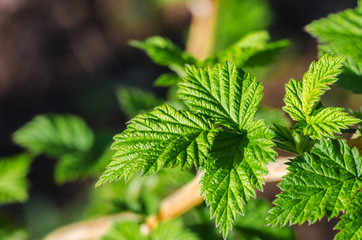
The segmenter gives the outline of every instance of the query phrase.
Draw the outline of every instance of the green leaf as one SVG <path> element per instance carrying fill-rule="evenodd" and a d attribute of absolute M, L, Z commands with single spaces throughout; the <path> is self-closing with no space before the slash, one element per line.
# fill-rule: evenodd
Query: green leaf
<path fill-rule="evenodd" d="M 324 55 L 316 62 L 312 62 L 307 72 L 303 75 L 302 92 L 302 96 L 301 100 L 304 117 L 310 114 L 319 102 L 321 96 L 325 91 L 329 89 L 328 85 L 334 84 L 337 80 L 336 76 L 340 73 L 340 69 L 342 65 L 343 58 L 339 57 L 333 57 L 328 55 Z"/>
<path fill-rule="evenodd" d="M 249 67 L 262 66 L 270 63 L 274 61 L 275 57 L 279 55 L 285 48 L 289 46 L 289 41 L 284 40 L 268 43 L 270 37 L 267 31 L 258 31 L 249 33 L 243 37 L 238 41 L 230 47 L 219 53 L 216 57 L 209 59 L 205 60 L 204 64 L 217 63 L 228 61 L 234 62 L 238 67 Z"/>
<path fill-rule="evenodd" d="M 214 46 L 215 52 L 218 53 L 231 45 L 247 34 L 254 31 L 262 29 L 267 29 L 272 22 L 272 10 L 268 1 L 264 0 L 245 0 L 241 1 L 229 0 L 218 1 L 217 11 L 217 15 L 214 38 L 215 43 Z"/>
<path fill-rule="evenodd" d="M 327 54 L 322 56 L 318 62 L 313 62 L 303 78 L 303 83 L 292 79 L 286 85 L 286 94 L 284 100 L 286 106 L 282 108 L 296 121 L 298 121 L 294 128 L 299 132 L 309 136 L 313 139 L 319 139 L 323 137 L 328 137 L 333 136 L 334 133 L 340 133 L 340 129 L 348 129 L 347 125 L 352 125 L 360 121 L 353 117 L 347 115 L 347 113 L 343 112 L 343 108 L 320 108 L 317 106 L 320 102 L 321 95 L 328 89 L 330 84 L 332 84 L 337 80 L 335 76 L 339 74 L 341 65 L 343 58 L 331 56 Z"/>
<path fill-rule="evenodd" d="M 188 108 L 182 99 L 179 98 L 178 93 L 178 86 L 173 86 L 168 89 L 167 98 L 167 104 L 171 105 L 173 107 L 178 110 L 188 110 Z"/>
<path fill-rule="evenodd" d="M 186 66 L 187 75 L 183 81 L 179 83 L 180 90 L 179 93 L 180 96 L 192 110 L 211 117 L 213 121 L 234 130 L 239 131 L 243 129 L 246 130 L 253 128 L 255 113 L 262 97 L 262 85 L 256 78 L 238 68 L 234 64 L 226 62 L 227 63 L 215 65 L 214 69 L 208 68 L 198 68 L 194 66 Z"/>
<path fill-rule="evenodd" d="M 20 154 L 22 155 L 18 155 L 10 157 L 4 157 L 0 159 L 0 204 L 5 204 L 15 202 L 23 202 L 28 199 L 27 189 L 28 183 L 26 178 L 29 168 L 31 161 L 28 155 L 24 154 Z"/>
<path fill-rule="evenodd" d="M 71 153 L 60 156 L 55 169 L 55 179 L 57 183 L 62 184 L 68 182 L 72 182 L 74 181 L 97 177 L 103 172 L 105 167 L 109 163 L 114 152 L 110 150 L 106 150 L 106 152 L 101 155 L 99 159 L 96 158 L 90 154 L 80 153 L 81 152 Z"/>
<path fill-rule="evenodd" d="M 57 157 L 61 155 L 77 151 L 82 152 L 86 152 L 90 150 L 93 145 L 94 139 L 93 133 L 92 131 L 81 118 L 71 115 L 57 115 L 39 115 L 35 117 L 29 122 L 13 134 L 13 139 L 15 143 L 25 148 L 30 152 L 36 155 L 43 154 L 53 157 Z"/>
<path fill-rule="evenodd" d="M 164 100 L 157 98 L 152 92 L 144 91 L 140 89 L 127 86 L 121 86 L 117 91 L 117 97 L 121 107 L 124 112 L 127 116 L 131 118 L 141 113 L 149 112 L 155 107 L 163 104 Z"/>
<path fill-rule="evenodd" d="M 154 84 L 155 86 L 166 87 L 173 86 L 175 85 L 182 80 L 180 77 L 174 74 L 166 73 L 167 74 L 163 74 L 159 77 L 157 79 Z"/>
<path fill-rule="evenodd" d="M 179 94 L 186 102 L 190 109 L 210 117 L 214 121 L 234 131 L 219 130 L 213 143 L 205 165 L 201 188 L 207 203 L 210 207 L 211 215 L 216 219 L 216 223 L 220 228 L 224 235 L 231 229 L 238 213 L 242 213 L 243 208 L 250 198 L 255 196 L 255 189 L 261 189 L 264 182 L 264 176 L 267 172 L 265 164 L 275 159 L 276 154 L 272 147 L 274 145 L 271 139 L 274 135 L 262 120 L 254 121 L 256 111 L 262 97 L 262 86 L 260 82 L 230 63 L 226 63 L 222 65 L 216 65 L 213 69 L 207 68 L 202 69 L 191 66 L 186 67 L 187 77 L 179 84 L 180 88 Z"/>
<path fill-rule="evenodd" d="M 3 240 L 26 240 L 30 239 L 27 231 L 23 229 L 7 229 L 7 228 L 2 226 L 1 228 L 0 226 L 0 239 Z"/>
<path fill-rule="evenodd" d="M 349 113 L 343 112 L 344 108 L 329 107 L 327 108 L 319 109 L 313 112 L 309 117 L 308 123 L 304 122 L 297 123 L 294 128 L 297 129 L 301 129 L 304 135 L 309 136 L 313 138 L 321 139 L 323 136 L 332 137 L 334 133 L 341 133 L 340 129 L 347 129 L 347 125 L 352 125 L 361 121 L 347 114 Z"/>
<path fill-rule="evenodd" d="M 359 192 L 357 195 L 351 202 L 347 208 L 346 214 L 345 214 L 341 217 L 341 221 L 339 221 L 335 228 L 336 229 L 341 230 L 341 232 L 340 232 L 336 235 L 335 240 L 355 240 L 362 239 L 362 192 Z"/>
<path fill-rule="evenodd" d="M 285 227 L 281 228 L 274 228 L 265 226 L 265 220 L 270 209 L 271 205 L 267 200 L 261 199 L 257 199 L 255 200 L 251 200 L 245 208 L 244 216 L 240 216 L 235 224 L 235 228 L 234 232 L 237 232 L 239 237 L 238 239 L 257 240 L 292 240 L 296 239 L 293 229 Z M 234 237 L 230 239 L 235 239 Z"/>
<path fill-rule="evenodd" d="M 270 212 L 267 220 L 270 225 L 276 225 L 283 226 L 287 224 L 302 224 L 306 221 L 313 223 L 321 219 L 325 214 L 329 218 L 335 217 L 339 215 L 341 211 L 345 211 L 349 203 L 362 188 L 362 158 L 356 149 L 350 147 L 342 140 L 328 140 L 324 139 L 317 143 L 310 152 L 298 157 L 290 162 L 289 173 L 279 185 L 283 192 L 277 195 L 277 199 L 274 202 L 275 206 Z"/>
<path fill-rule="evenodd" d="M 320 44 L 320 51 L 322 54 L 328 52 L 333 52 L 340 56 L 347 56 L 346 60 L 343 65 L 342 72 L 340 76 L 340 80 L 337 84 L 356 93 L 362 93 L 362 85 L 360 84 L 362 80 L 362 43 L 361 39 L 362 35 L 362 4 L 360 1 L 358 7 L 354 9 L 348 9 L 342 12 L 335 14 L 331 14 L 327 17 L 313 22 L 306 27 L 307 31 L 317 38 Z"/>
<path fill-rule="evenodd" d="M 135 47 L 144 50 L 151 59 L 156 63 L 161 65 L 168 66 L 171 70 L 175 71 L 178 75 L 182 77 L 185 73 L 184 68 L 186 64 L 196 64 L 197 60 L 188 53 L 186 51 L 182 51 L 179 47 L 175 46 L 171 41 L 165 38 L 159 36 L 155 36 L 149 38 L 143 42 L 139 41 L 131 41 L 130 44 Z"/>
<path fill-rule="evenodd" d="M 158 227 L 152 232 L 151 237 L 152 240 L 163 240 L 167 239 L 178 240 L 195 240 L 199 239 L 196 235 L 184 227 L 183 222 L 179 219 L 175 219 L 170 221 L 160 223 Z"/>
<path fill-rule="evenodd" d="M 112 162 L 108 165 L 107 169 L 98 182 L 97 185 L 107 182 L 121 179 L 123 176 L 127 180 L 135 173 L 142 169 L 144 175 L 154 173 L 166 167 L 174 167 L 179 166 L 183 169 L 192 167 L 194 165 L 197 167 L 203 166 L 215 133 L 212 129 L 213 125 L 210 121 L 203 117 L 186 111 L 178 111 L 166 104 L 156 108 L 153 112 L 135 117 L 124 132 L 115 136 L 112 148 L 117 151 Z"/>
<path fill-rule="evenodd" d="M 243 209 L 249 200 L 256 196 L 256 189 L 262 190 L 264 182 L 264 177 L 268 172 L 265 166 L 267 163 L 274 160 L 276 156 L 275 152 L 272 148 L 273 144 L 270 139 L 273 135 L 265 126 L 264 122 L 258 121 L 254 130 L 244 134 L 240 134 L 232 132 L 220 131 L 215 139 L 208 158 L 204 174 L 201 181 L 201 190 L 205 197 L 206 202 L 210 207 L 211 214 L 216 220 L 216 224 L 225 236 L 232 227 L 235 222 L 238 213 L 243 213 Z"/>
<path fill-rule="evenodd" d="M 282 109 L 287 112 L 295 121 L 305 121 L 306 119 L 303 111 L 302 100 L 302 82 L 293 79 L 289 79 L 291 80 L 285 85 L 286 91 L 285 98 L 284 96 L 284 101 L 286 105 Z"/>
<path fill-rule="evenodd" d="M 124 220 L 120 220 L 115 222 L 114 222 L 112 226 L 107 232 L 101 239 L 102 240 L 148 240 L 149 238 L 145 235 L 141 233 L 140 229 L 140 225 L 136 222 L 128 221 Z"/>

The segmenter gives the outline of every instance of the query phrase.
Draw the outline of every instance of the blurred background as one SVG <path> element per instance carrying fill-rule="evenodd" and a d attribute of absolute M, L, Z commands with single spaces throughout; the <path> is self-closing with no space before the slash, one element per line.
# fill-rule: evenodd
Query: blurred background
<path fill-rule="evenodd" d="M 130 39 L 143 40 L 156 34 L 169 38 L 182 49 L 186 47 L 192 16 L 192 1 L 160 0 L 1 0 L 0 8 L 0 156 L 6 156 L 21 153 L 23 149 L 11 142 L 12 134 L 36 115 L 45 113 L 74 114 L 84 119 L 87 124 L 95 133 L 97 141 L 103 141 L 105 146 L 110 143 L 113 135 L 123 130 L 130 115 L 121 109 L 118 94 L 124 86 L 130 86 L 151 92 L 161 99 L 166 97 L 168 89 L 152 85 L 156 78 L 170 69 L 151 62 L 145 53 L 128 45 Z M 273 108 L 279 108 L 283 105 L 284 85 L 291 77 L 300 80 L 312 60 L 316 59 L 318 52 L 316 40 L 304 31 L 304 27 L 312 21 L 347 8 L 354 8 L 358 2 L 354 0 L 294 0 L 219 0 L 212 52 L 217 53 L 249 32 L 254 30 L 267 29 L 270 33 L 272 40 L 289 39 L 292 43 L 275 62 L 260 74 L 265 86 L 263 104 Z M 89 180 L 60 184 L 54 181 L 54 167 L 56 163 L 45 156 L 41 155 L 32 162 L 28 176 L 29 182 L 29 199 L 24 203 L 9 204 L 0 206 L 0 226 L 10 225 L 22 228 L 29 232 L 30 239 L 40 238 L 53 229 L 80 218 L 81 213 L 77 210 L 86 202 L 94 182 Z M 337 222 L 324 219 L 313 226 L 304 225 L 295 229 L 299 239 L 331 239 L 335 233 L 331 230 Z M 345 106 L 356 109 L 362 101 L 361 97 L 334 86 L 326 95 L 324 101 L 326 105 Z M 265 191 L 261 195 L 272 201 L 278 190 L 276 184 L 267 184 Z"/>

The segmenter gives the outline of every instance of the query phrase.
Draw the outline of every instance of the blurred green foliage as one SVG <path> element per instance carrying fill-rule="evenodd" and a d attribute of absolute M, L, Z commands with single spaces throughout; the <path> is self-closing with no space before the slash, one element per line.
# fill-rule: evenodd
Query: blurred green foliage
<path fill-rule="evenodd" d="M 25 154 L 22 154 L 13 156 L 0 158 L 0 204 L 6 204 L 19 201 L 24 202 L 28 197 L 27 189 L 28 187 L 27 175 L 29 167 L 31 162 L 31 158 Z"/>

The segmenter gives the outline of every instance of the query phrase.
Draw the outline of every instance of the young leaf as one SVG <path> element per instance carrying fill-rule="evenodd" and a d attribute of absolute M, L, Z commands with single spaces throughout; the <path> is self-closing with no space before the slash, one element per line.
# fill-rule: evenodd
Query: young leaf
<path fill-rule="evenodd" d="M 309 117 L 308 122 L 301 122 L 297 123 L 294 127 L 296 129 L 300 129 L 303 134 L 307 136 L 311 136 L 314 138 L 320 139 L 324 136 L 329 137 L 333 137 L 333 133 L 341 133 L 340 129 L 347 129 L 346 125 L 352 125 L 361 120 L 359 120 L 350 116 L 345 112 L 343 112 L 344 108 L 331 107 L 320 109 L 313 112 Z"/>
<path fill-rule="evenodd" d="M 321 95 L 329 88 L 328 85 L 332 84 L 337 80 L 336 77 L 340 71 L 341 63 L 343 59 L 339 57 L 334 57 L 327 55 L 322 56 L 318 62 L 313 62 L 303 78 L 303 83 L 292 79 L 286 85 L 286 94 L 284 100 L 286 106 L 282 108 L 296 121 L 298 121 L 294 128 L 305 135 L 309 136 L 313 139 L 319 139 L 325 136 L 333 136 L 333 133 L 340 133 L 340 129 L 344 129 L 348 128 L 347 126 L 359 122 L 359 120 L 344 113 L 342 108 L 317 108 L 317 106 L 320 101 Z"/>
<path fill-rule="evenodd" d="M 321 96 L 325 91 L 329 89 L 329 85 L 334 84 L 337 80 L 336 76 L 340 73 L 340 69 L 342 65 L 343 58 L 339 57 L 333 57 L 328 55 L 324 55 L 316 62 L 312 62 L 307 72 L 303 75 L 302 90 L 302 100 L 301 98 L 302 106 L 302 110 L 305 117 L 310 114 L 319 102 Z"/>
<path fill-rule="evenodd" d="M 231 230 L 238 213 L 243 213 L 243 208 L 251 198 L 256 196 L 255 188 L 261 190 L 264 183 L 264 177 L 268 172 L 265 166 L 268 162 L 275 159 L 276 155 L 275 151 L 271 148 L 272 144 L 270 140 L 273 135 L 269 132 L 265 131 L 265 125 L 261 122 L 254 123 L 260 126 L 253 132 L 245 135 L 232 132 L 220 131 L 215 139 L 212 147 L 210 153 L 201 182 L 201 190 L 205 195 L 206 202 L 210 207 L 211 214 L 216 220 L 216 224 L 220 229 L 224 236 Z"/>
<path fill-rule="evenodd" d="M 112 226 L 107 232 L 101 239 L 102 240 L 149 240 L 149 238 L 145 235 L 141 233 L 140 229 L 140 225 L 136 222 L 128 221 L 124 220 L 120 220 L 115 222 L 114 222 Z"/>
<path fill-rule="evenodd" d="M 256 111 L 262 97 L 262 84 L 249 74 L 244 72 L 231 63 L 217 64 L 213 69 L 208 68 L 198 68 L 194 66 L 186 66 L 187 75 L 183 81 L 179 83 L 180 90 L 179 93 L 180 96 L 192 110 L 211 117 L 213 121 L 236 131 L 244 130 L 248 130 L 252 128 L 254 124 L 254 119 Z"/>
<path fill-rule="evenodd" d="M 261 0 L 245 0 L 241 1 L 229 0 L 223 0 L 218 2 L 217 13 L 217 19 L 215 27 L 215 35 L 214 39 L 215 43 L 213 49 L 217 53 L 225 49 L 237 41 L 242 37 L 251 32 L 262 29 L 267 29 L 270 24 L 272 24 L 273 13 L 269 1 Z"/>
<path fill-rule="evenodd" d="M 162 65 L 167 66 L 172 70 L 176 72 L 180 76 L 184 76 L 184 70 L 185 64 L 196 64 L 197 60 L 188 53 L 186 51 L 182 51 L 179 47 L 175 46 L 171 41 L 165 38 L 159 36 L 155 36 L 149 38 L 143 42 L 139 41 L 131 41 L 130 44 L 135 47 L 144 50 L 153 61 L 158 64 Z"/>
<path fill-rule="evenodd" d="M 182 80 L 179 76 L 178 76 L 174 74 L 166 73 L 164 74 L 163 74 L 159 77 L 157 79 L 154 84 L 155 86 L 166 87 L 173 86 L 175 85 Z"/>
<path fill-rule="evenodd" d="M 30 152 L 37 155 L 44 154 L 55 157 L 76 151 L 83 152 L 89 151 L 93 145 L 94 139 L 93 133 L 82 119 L 78 117 L 70 115 L 38 115 L 28 123 L 13 134 L 13 139 L 15 143 L 25 148 Z"/>
<path fill-rule="evenodd" d="M 22 229 L 13 229 L 13 227 L 0 226 L 0 239 L 3 240 L 26 240 L 30 239 L 29 235 L 30 235 L 26 230 Z"/>
<path fill-rule="evenodd" d="M 322 218 L 325 214 L 330 218 L 338 216 L 341 211 L 345 211 L 350 200 L 354 198 L 357 193 L 362 187 L 362 158 L 356 149 L 350 147 L 342 140 L 329 140 L 323 139 L 312 148 L 311 152 L 298 157 L 290 162 L 289 173 L 279 185 L 283 192 L 279 194 L 274 202 L 275 206 L 270 212 L 267 220 L 270 225 L 276 225 L 283 226 L 287 224 L 302 224 L 306 221 L 313 223 Z"/>
<path fill-rule="evenodd" d="M 28 198 L 27 189 L 27 180 L 26 178 L 31 161 L 28 155 L 23 154 L 19 155 L 10 157 L 4 157 L 0 159 L 0 204 L 4 204 L 21 201 L 20 202 L 24 201 Z"/>
<path fill-rule="evenodd" d="M 284 40 L 268 43 L 270 37 L 267 31 L 256 31 L 247 34 L 234 44 L 230 47 L 221 52 L 215 57 L 208 59 L 204 60 L 204 65 L 212 63 L 214 64 L 216 63 L 228 61 L 234 62 L 238 67 L 247 67 L 262 66 L 272 62 L 280 53 L 284 49 L 289 46 L 289 41 Z"/>
<path fill-rule="evenodd" d="M 161 223 L 152 233 L 151 236 L 151 240 L 163 240 L 167 239 L 184 240 L 195 240 L 199 239 L 195 234 L 191 232 L 186 228 L 184 226 L 183 222 L 179 219 L 174 219 L 174 220 Z"/>
<path fill-rule="evenodd" d="M 145 91 L 135 88 L 127 86 L 121 86 L 117 91 L 117 95 L 119 103 L 122 109 L 127 116 L 131 118 L 141 113 L 149 112 L 155 107 L 161 105 L 164 101 L 164 100 L 157 98 L 153 93 Z"/>
<path fill-rule="evenodd" d="M 265 164 L 275 159 L 276 153 L 272 148 L 273 144 L 271 140 L 273 134 L 266 126 L 262 120 L 254 121 L 256 111 L 262 96 L 262 86 L 260 82 L 230 63 L 226 63 L 222 65 L 217 65 L 212 69 L 208 68 L 202 69 L 191 66 L 186 67 L 187 77 L 179 84 L 180 88 L 179 95 L 185 100 L 190 109 L 208 116 L 217 123 L 229 128 L 234 131 L 222 130 L 218 131 L 205 165 L 201 188 L 211 212 L 212 217 L 215 217 L 217 226 L 219 226 L 224 235 L 231 229 L 238 213 L 242 213 L 244 206 L 250 198 L 255 196 L 255 189 L 261 189 L 264 182 L 264 176 L 267 172 Z"/>
<path fill-rule="evenodd" d="M 362 239 L 362 192 L 359 192 L 357 195 L 351 202 L 347 208 L 346 214 L 345 214 L 341 217 L 341 221 L 339 221 L 335 228 L 336 229 L 341 230 L 341 232 L 340 232 L 336 235 L 335 240 L 355 240 Z"/>
<path fill-rule="evenodd" d="M 91 154 L 88 154 L 77 152 L 71 153 L 60 156 L 55 169 L 55 179 L 57 183 L 62 184 L 68 182 L 90 178 L 98 177 L 102 172 L 107 164 L 105 162 L 100 162 L 103 160 L 94 158 Z M 111 160 L 111 156 L 114 155 L 112 151 L 111 154 L 108 153 L 107 163 Z"/>
<path fill-rule="evenodd" d="M 362 35 L 362 1 L 359 1 L 358 7 L 354 9 L 349 9 L 336 14 L 331 14 L 327 17 L 313 22 L 306 27 L 307 31 L 317 38 L 320 44 L 320 52 L 323 54 L 331 51 L 341 56 L 347 56 L 346 60 L 343 65 L 342 72 L 340 76 L 340 80 L 337 84 L 356 93 L 362 93 L 362 85 L 360 84 L 362 77 L 362 43 L 361 39 Z"/>
<path fill-rule="evenodd" d="M 213 125 L 210 121 L 203 117 L 186 111 L 178 111 L 166 104 L 156 108 L 153 112 L 135 117 L 124 132 L 115 136 L 112 148 L 117 151 L 112 162 L 108 165 L 107 169 L 101 177 L 97 184 L 98 185 L 103 183 L 121 179 L 123 176 L 127 180 L 135 173 L 142 169 L 144 175 L 156 172 L 165 167 L 174 167 L 189 168 L 195 165 L 198 167 L 203 166 L 216 130 L 212 130 Z"/>

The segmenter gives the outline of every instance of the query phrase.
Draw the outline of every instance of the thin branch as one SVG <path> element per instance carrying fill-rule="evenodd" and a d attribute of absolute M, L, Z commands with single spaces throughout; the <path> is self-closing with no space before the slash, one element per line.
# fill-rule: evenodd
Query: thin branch
<path fill-rule="evenodd" d="M 141 228 L 142 232 L 147 233 L 151 232 L 157 225 L 161 221 L 163 221 L 178 217 L 203 202 L 203 196 L 200 195 L 200 187 L 199 183 L 201 178 L 200 172 L 193 180 L 163 200 L 161 204 L 160 210 L 158 215 L 149 218 L 145 224 L 143 224 Z M 97 219 L 84 221 L 62 227 L 54 231 L 44 238 L 46 240 L 95 240 L 100 238 L 104 234 L 105 234 L 112 224 L 113 221 L 120 219 L 124 219 L 132 221 L 138 221 L 142 218 L 136 214 L 128 212 L 124 212 L 119 214 L 102 217 Z M 269 173 L 265 178 L 265 182 L 274 182 L 282 180 L 282 178 L 287 172 L 285 163 L 289 157 L 280 157 L 277 162 L 273 162 L 267 166 Z"/>
<path fill-rule="evenodd" d="M 179 216 L 188 211 L 192 208 L 202 203 L 204 199 L 200 192 L 200 184 L 201 174 L 199 173 L 192 181 L 175 192 L 166 198 L 162 201 L 159 213 L 157 216 L 153 216 L 148 219 L 146 223 L 150 230 L 154 229 L 159 221 L 163 221 L 171 219 Z M 279 157 L 278 161 L 270 163 L 267 167 L 269 172 L 269 174 L 265 176 L 265 182 L 277 182 L 281 181 L 283 176 L 287 174 L 286 166 L 285 164 L 291 157 Z"/>
<path fill-rule="evenodd" d="M 94 240 L 98 239 L 111 227 L 113 222 L 116 220 L 122 219 L 132 221 L 138 221 L 142 218 L 140 216 L 134 213 L 130 212 L 123 212 L 118 214 L 105 216 L 100 218 L 84 221 L 65 226 L 58 229 L 52 232 L 43 239 L 46 240 Z"/>
<path fill-rule="evenodd" d="M 188 5 L 190 11 L 192 15 L 192 18 L 189 33 L 186 50 L 197 58 L 201 60 L 209 56 L 212 50 L 214 42 L 214 32 L 217 15 L 218 0 L 191 0 Z"/>

